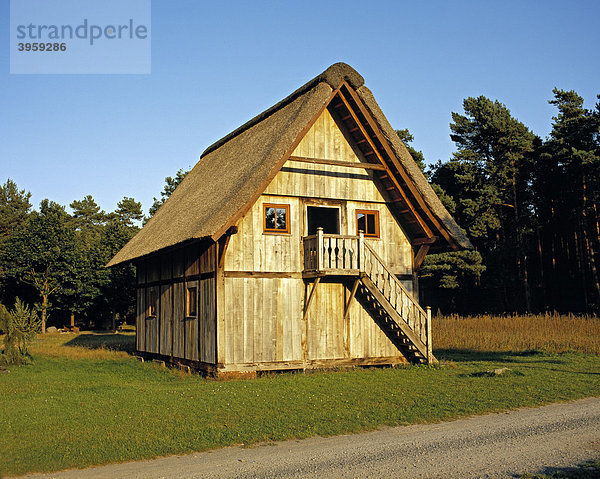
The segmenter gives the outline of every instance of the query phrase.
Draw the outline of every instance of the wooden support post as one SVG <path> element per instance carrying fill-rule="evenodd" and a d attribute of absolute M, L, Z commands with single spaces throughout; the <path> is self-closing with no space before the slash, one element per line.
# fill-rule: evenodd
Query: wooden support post
<path fill-rule="evenodd" d="M 432 324 L 431 307 L 427 306 L 426 310 L 427 314 L 426 329 L 426 336 L 427 358 L 427 364 L 432 364 L 433 360 L 432 347 Z"/>
<path fill-rule="evenodd" d="M 420 246 L 414 261 L 414 270 L 417 271 L 420 267 L 421 266 L 430 247 L 430 245 L 428 244 L 424 244 Z"/>
<path fill-rule="evenodd" d="M 364 259 L 365 257 L 364 238 L 364 233 L 361 229 L 361 231 L 359 231 L 358 246 L 358 267 L 359 271 L 364 273 L 365 271 Z"/>
<path fill-rule="evenodd" d="M 320 272 L 323 270 L 323 256 L 324 251 L 323 236 L 323 228 L 318 226 L 317 231 L 317 271 Z M 316 287 L 316 282 L 315 285 Z"/>
<path fill-rule="evenodd" d="M 314 293 L 319 283 L 321 278 L 317 277 L 313 283 L 313 287 L 305 304 L 304 312 L 302 320 L 306 320 L 308 312 L 309 307 L 314 295 Z"/>
<path fill-rule="evenodd" d="M 345 306 L 343 320 L 347 319 L 349 312 L 349 310 L 351 303 L 355 296 L 359 283 L 360 280 L 357 278 L 354 282 L 352 287 L 350 296 Z"/>
<path fill-rule="evenodd" d="M 71 311 L 70 318 L 70 325 L 72 329 L 75 325 L 74 313 L 72 312 Z"/>

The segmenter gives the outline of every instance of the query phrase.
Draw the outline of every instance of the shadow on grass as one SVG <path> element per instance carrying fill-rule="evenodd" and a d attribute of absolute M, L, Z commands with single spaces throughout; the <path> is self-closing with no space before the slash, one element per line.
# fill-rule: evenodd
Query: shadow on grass
<path fill-rule="evenodd" d="M 502 351 L 478 351 L 463 349 L 440 349 L 434 351 L 434 355 L 440 360 L 445 360 L 457 362 L 485 361 L 494 362 L 504 362 L 508 363 L 515 362 L 522 362 L 524 358 L 528 358 L 545 355 L 542 351 L 534 350 L 518 352 Z M 540 362 L 555 364 L 564 364 L 564 362 L 558 359 L 540 358 Z M 530 360 L 527 362 L 536 362 Z"/>
<path fill-rule="evenodd" d="M 129 334 L 107 333 L 83 333 L 64 344 L 67 346 L 76 346 L 91 349 L 98 349 L 103 348 L 118 351 L 123 351 L 132 354 L 135 352 L 135 335 Z"/>

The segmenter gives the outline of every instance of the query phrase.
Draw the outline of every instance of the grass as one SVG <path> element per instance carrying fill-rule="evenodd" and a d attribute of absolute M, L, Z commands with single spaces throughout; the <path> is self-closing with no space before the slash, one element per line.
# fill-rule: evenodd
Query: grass
<path fill-rule="evenodd" d="M 231 445 L 357 432 L 385 426 L 440 421 L 467 415 L 568 400 L 598 394 L 600 390 L 600 355 L 571 352 L 543 352 L 540 343 L 513 353 L 511 343 L 493 349 L 491 343 L 475 351 L 469 351 L 463 343 L 447 344 L 435 353 L 442 362 L 440 367 L 417 366 L 394 369 L 362 369 L 305 374 L 293 373 L 268 375 L 255 380 L 215 381 L 164 368 L 152 363 L 140 363 L 128 354 L 135 346 L 132 333 L 106 334 L 82 333 L 78 335 L 46 335 L 33 346 L 34 364 L 12 368 L 0 376 L 0 474 L 20 474 L 36 471 L 42 472 L 190 452 Z M 486 371 L 506 367 L 508 372 L 500 376 L 488 375 Z"/>

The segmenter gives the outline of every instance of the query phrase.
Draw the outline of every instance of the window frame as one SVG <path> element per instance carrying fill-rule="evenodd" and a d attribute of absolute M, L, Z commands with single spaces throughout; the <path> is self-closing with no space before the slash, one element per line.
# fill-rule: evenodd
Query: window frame
<path fill-rule="evenodd" d="M 155 287 L 151 287 L 147 289 L 147 299 L 148 303 L 146 308 L 147 318 L 156 318 L 158 313 L 158 295 Z"/>
<path fill-rule="evenodd" d="M 198 313 L 198 286 L 195 284 L 187 284 L 185 291 L 185 316 L 193 318 L 197 317 Z M 194 301 L 193 304 L 193 309 L 194 310 L 190 311 L 190 306 L 191 304 L 190 299 L 190 290 L 193 290 Z"/>
<path fill-rule="evenodd" d="M 365 217 L 365 230 L 367 229 L 368 224 L 367 215 L 374 215 L 375 225 L 375 233 L 369 233 L 366 231 L 363 232 L 364 237 L 371 238 L 380 238 L 380 232 L 379 211 L 377 210 L 355 209 L 356 229 L 356 234 L 359 235 L 359 214 L 363 214 Z"/>
<path fill-rule="evenodd" d="M 290 204 L 263 203 L 263 234 L 291 234 Z M 275 214 L 277 217 L 277 209 L 285 208 L 286 222 L 286 229 L 271 228 L 267 228 L 267 208 L 275 208 Z"/>

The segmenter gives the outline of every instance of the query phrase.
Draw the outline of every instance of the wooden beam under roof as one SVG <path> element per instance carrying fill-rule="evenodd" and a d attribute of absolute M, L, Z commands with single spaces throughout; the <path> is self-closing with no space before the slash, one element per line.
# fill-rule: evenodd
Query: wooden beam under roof
<path fill-rule="evenodd" d="M 430 245 L 436 242 L 439 238 L 435 236 L 431 238 L 416 238 L 412 241 L 412 245 L 415 246 L 426 245 Z"/>
<path fill-rule="evenodd" d="M 290 156 L 289 159 L 291 160 L 315 164 L 320 164 L 337 166 L 354 168 L 358 168 L 376 170 L 381 170 L 385 171 L 385 167 L 381 164 L 377 164 L 361 162 L 356 163 L 352 162 L 335 160 L 297 156 Z"/>
<path fill-rule="evenodd" d="M 424 244 L 420 246 L 418 251 L 415 257 L 413 266 L 413 270 L 416 271 L 419 269 L 422 264 L 427 253 L 430 247 L 430 245 L 426 244 Z"/>

